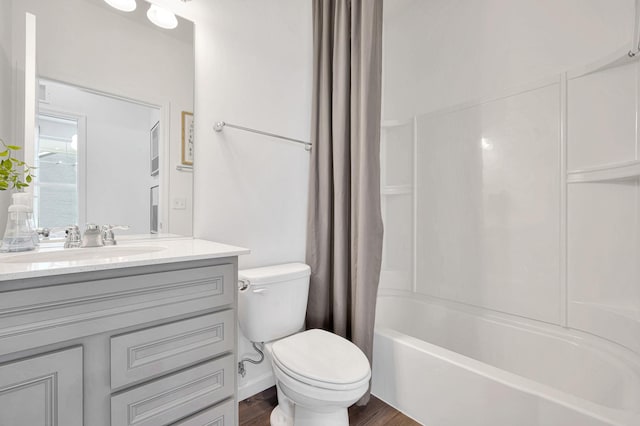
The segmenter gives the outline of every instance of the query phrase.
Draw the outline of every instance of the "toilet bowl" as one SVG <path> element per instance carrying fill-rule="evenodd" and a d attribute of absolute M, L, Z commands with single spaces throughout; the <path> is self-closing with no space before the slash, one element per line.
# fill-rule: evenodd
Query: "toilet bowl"
<path fill-rule="evenodd" d="M 278 395 L 278 405 L 271 414 L 271 426 L 348 426 L 348 407 L 362 397 L 368 388 L 371 375 L 370 364 L 362 351 L 348 340 L 323 330 L 316 329 L 301 331 L 305 316 L 310 271 L 307 265 L 297 263 L 240 271 L 239 278 L 244 285 L 239 294 L 239 321 L 241 330 L 253 342 L 266 342 L 265 351 L 273 369 Z"/>
<path fill-rule="evenodd" d="M 326 331 L 314 329 L 299 333 L 275 342 L 269 345 L 267 351 L 272 363 L 280 397 L 287 397 L 278 400 L 280 408 L 272 416 L 271 426 L 298 425 L 312 426 L 319 425 L 348 425 L 347 408 L 358 400 L 367 391 L 371 374 L 367 358 L 357 347 L 347 340 Z"/>

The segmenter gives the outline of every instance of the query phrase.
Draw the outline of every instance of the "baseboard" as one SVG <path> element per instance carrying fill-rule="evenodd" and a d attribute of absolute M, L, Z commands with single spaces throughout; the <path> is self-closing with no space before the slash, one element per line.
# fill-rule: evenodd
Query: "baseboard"
<path fill-rule="evenodd" d="M 275 381 L 274 376 L 272 372 L 268 372 L 254 379 L 249 380 L 238 388 L 238 400 L 241 401 L 259 393 L 275 385 Z"/>

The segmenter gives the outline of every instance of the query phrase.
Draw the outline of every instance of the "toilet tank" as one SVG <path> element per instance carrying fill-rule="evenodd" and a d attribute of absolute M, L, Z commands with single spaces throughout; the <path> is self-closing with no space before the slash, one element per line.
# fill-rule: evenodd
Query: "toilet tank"
<path fill-rule="evenodd" d="M 298 332 L 303 328 L 305 319 L 309 286 L 310 266 L 300 263 L 290 263 L 239 271 L 239 286 L 238 307 L 238 319 L 240 328 L 245 336 L 252 342 L 266 342 L 279 339 Z"/>

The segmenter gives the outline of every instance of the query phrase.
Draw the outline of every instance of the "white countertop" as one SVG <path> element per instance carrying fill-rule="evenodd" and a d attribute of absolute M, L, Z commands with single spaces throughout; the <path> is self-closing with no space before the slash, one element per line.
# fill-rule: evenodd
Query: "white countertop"
<path fill-rule="evenodd" d="M 193 238 L 151 238 L 120 241 L 116 246 L 92 248 L 63 249 L 62 243 L 44 243 L 34 251 L 19 253 L 0 253 L 0 282 L 19 279 L 42 277 L 65 274 L 87 272 L 189 261 L 238 256 L 251 253 L 249 249 Z M 36 259 L 42 252 L 42 259 L 34 262 L 20 262 L 19 256 L 29 256 Z M 66 256 L 67 252 L 72 259 L 74 253 L 78 253 L 78 258 L 71 260 L 56 258 L 56 256 Z M 128 250 L 130 252 L 123 256 L 119 253 Z"/>

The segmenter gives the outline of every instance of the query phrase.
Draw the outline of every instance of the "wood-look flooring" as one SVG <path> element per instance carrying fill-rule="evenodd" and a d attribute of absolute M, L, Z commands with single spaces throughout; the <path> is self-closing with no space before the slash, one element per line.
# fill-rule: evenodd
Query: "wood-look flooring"
<path fill-rule="evenodd" d="M 353 406 L 349 408 L 350 426 L 412 426 L 420 424 L 409 418 L 377 398 L 372 395 L 370 402 L 364 407 Z M 270 426 L 269 419 L 272 410 L 277 404 L 277 398 L 275 386 L 239 403 L 239 422 L 240 426 Z"/>

